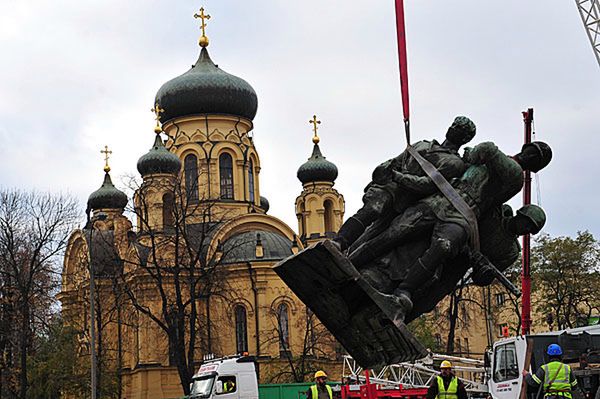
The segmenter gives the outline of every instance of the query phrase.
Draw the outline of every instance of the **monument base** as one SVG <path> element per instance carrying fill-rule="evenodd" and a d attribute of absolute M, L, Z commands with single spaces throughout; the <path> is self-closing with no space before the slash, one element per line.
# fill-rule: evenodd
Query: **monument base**
<path fill-rule="evenodd" d="M 316 244 L 293 256 L 277 264 L 274 269 L 279 276 L 312 311 L 348 352 L 363 368 L 375 368 L 390 364 L 419 359 L 427 356 L 427 351 L 415 338 L 403 322 L 405 314 L 405 308 L 390 296 L 382 294 L 371 286 L 360 274 L 349 260 L 329 240 Z"/>

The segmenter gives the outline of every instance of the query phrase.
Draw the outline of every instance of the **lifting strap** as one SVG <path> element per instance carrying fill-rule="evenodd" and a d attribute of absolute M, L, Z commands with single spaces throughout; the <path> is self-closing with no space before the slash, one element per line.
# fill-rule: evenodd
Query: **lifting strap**
<path fill-rule="evenodd" d="M 406 45 L 406 34 L 404 12 L 404 0 L 395 0 L 396 22 L 396 27 L 398 52 L 400 83 L 405 131 L 407 144 L 410 145 L 409 103 L 408 72 L 407 54 Z"/>
<path fill-rule="evenodd" d="M 443 176 L 438 169 L 422 156 L 410 145 L 406 149 L 415 159 L 424 171 L 453 206 L 466 220 L 470 228 L 470 242 L 473 249 L 477 251 L 480 249 L 479 238 L 478 224 L 476 216 L 473 210 Z"/>

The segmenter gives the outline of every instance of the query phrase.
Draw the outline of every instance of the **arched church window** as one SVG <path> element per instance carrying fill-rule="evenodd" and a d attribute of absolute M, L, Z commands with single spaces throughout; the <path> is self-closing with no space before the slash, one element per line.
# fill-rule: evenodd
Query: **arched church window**
<path fill-rule="evenodd" d="M 219 157 L 219 163 L 220 185 L 220 195 L 222 199 L 234 199 L 234 194 L 233 167 L 233 163 L 231 155 L 227 153 L 222 153 Z"/>
<path fill-rule="evenodd" d="M 284 352 L 289 351 L 289 316 L 288 307 L 286 303 L 281 303 L 277 309 L 277 313 L 278 331 L 280 347 L 280 352 Z"/>
<path fill-rule="evenodd" d="M 175 220 L 174 219 L 174 194 L 169 192 L 164 194 L 162 199 L 163 223 L 163 228 L 173 228 Z"/>
<path fill-rule="evenodd" d="M 190 201 L 198 201 L 199 197 L 198 186 L 198 162 L 197 157 L 193 154 L 188 154 L 184 159 L 184 163 L 185 185 L 187 200 Z"/>
<path fill-rule="evenodd" d="M 248 180 L 249 194 L 249 198 L 250 202 L 254 203 L 255 201 L 255 195 L 254 188 L 255 190 L 254 177 L 254 168 L 253 161 L 251 160 L 249 161 L 248 172 Z"/>
<path fill-rule="evenodd" d="M 307 236 L 306 225 L 306 221 L 304 213 L 305 213 L 305 206 L 304 202 L 302 202 L 299 207 L 299 216 L 298 214 L 300 225 L 300 235 L 305 237 Z"/>
<path fill-rule="evenodd" d="M 236 345 L 237 353 L 242 353 L 248 351 L 247 329 L 247 313 L 245 307 L 242 305 L 236 305 L 234 310 L 235 316 Z"/>
<path fill-rule="evenodd" d="M 333 203 L 330 199 L 324 201 L 324 225 L 325 231 L 326 233 L 330 232 L 334 232 L 334 220 Z"/>

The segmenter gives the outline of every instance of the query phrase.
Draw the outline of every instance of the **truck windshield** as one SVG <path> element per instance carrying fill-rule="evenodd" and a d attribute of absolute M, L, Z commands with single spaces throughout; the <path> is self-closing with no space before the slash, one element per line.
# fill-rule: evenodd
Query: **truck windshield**
<path fill-rule="evenodd" d="M 192 398 L 209 397 L 211 393 L 214 381 L 214 375 L 210 375 L 208 376 L 199 378 L 194 380 L 191 388 L 190 397 Z"/>
<path fill-rule="evenodd" d="M 496 347 L 493 360 L 494 364 L 494 369 L 493 378 L 495 382 L 500 382 L 517 378 L 520 376 L 516 353 L 516 347 L 514 343 L 508 343 Z"/>

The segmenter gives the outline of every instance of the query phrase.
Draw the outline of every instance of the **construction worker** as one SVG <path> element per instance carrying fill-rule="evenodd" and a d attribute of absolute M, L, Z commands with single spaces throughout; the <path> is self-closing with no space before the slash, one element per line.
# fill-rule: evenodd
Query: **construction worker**
<path fill-rule="evenodd" d="M 440 366 L 441 373 L 432 382 L 427 392 L 426 399 L 467 399 L 467 393 L 464 384 L 452 373 L 452 365 L 450 361 L 444 359 Z"/>
<path fill-rule="evenodd" d="M 523 370 L 523 375 L 528 385 L 536 388 L 543 387 L 544 393 L 544 398 L 550 398 L 571 399 L 573 390 L 577 385 L 577 381 L 573 374 L 569 365 L 562 363 L 562 348 L 557 344 L 550 344 L 547 349 L 547 354 L 549 358 L 549 362 L 541 366 L 535 374 L 530 374 L 527 370 Z"/>
<path fill-rule="evenodd" d="M 232 379 L 228 379 L 224 381 L 223 385 L 224 393 L 230 393 L 235 391 L 235 383 Z"/>
<path fill-rule="evenodd" d="M 324 371 L 320 370 L 315 373 L 314 377 L 316 383 L 309 388 L 306 395 L 306 399 L 332 399 L 333 396 L 331 387 L 326 384 L 327 379 L 327 375 Z"/>

